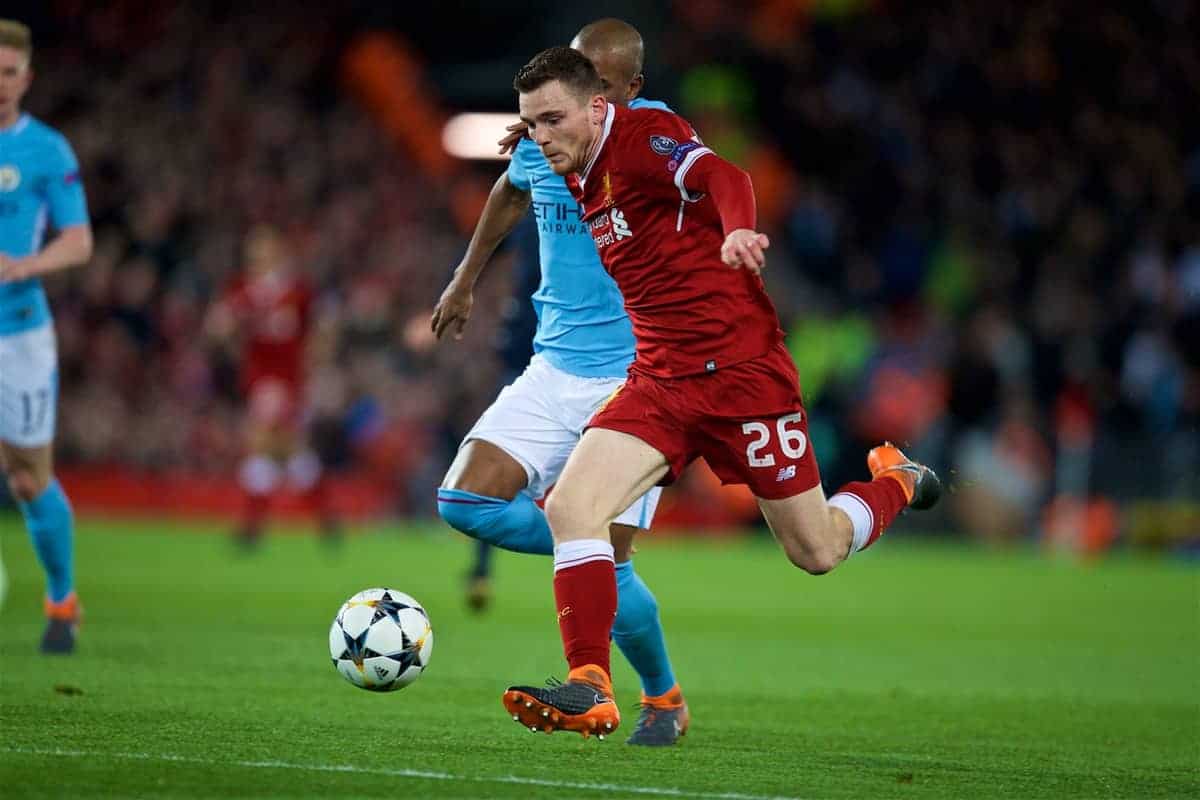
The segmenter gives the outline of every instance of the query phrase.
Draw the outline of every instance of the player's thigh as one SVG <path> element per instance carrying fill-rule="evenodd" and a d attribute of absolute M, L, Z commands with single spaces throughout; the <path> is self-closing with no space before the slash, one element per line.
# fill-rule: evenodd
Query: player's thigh
<path fill-rule="evenodd" d="M 807 568 L 813 565 L 839 561 L 845 556 L 844 548 L 845 532 L 836 531 L 837 525 L 842 524 L 828 504 L 822 488 L 819 484 L 791 497 L 772 499 L 758 498 L 760 509 L 773 534 L 792 563 Z"/>
<path fill-rule="evenodd" d="M 56 423 L 58 379 L 56 342 L 52 325 L 47 324 L 28 331 L 0 336 L 0 447 L 4 450 L 0 461 L 12 481 L 16 481 L 18 494 L 40 493 L 49 482 L 52 471 L 52 444 Z"/>
<path fill-rule="evenodd" d="M 555 370 L 542 359 L 535 356 L 525 371 L 511 384 L 505 387 L 468 433 L 443 483 L 444 487 L 509 499 L 522 490 L 539 499 L 557 479 L 578 439 L 578 432 L 562 421 L 558 407 L 564 373 Z"/>
<path fill-rule="evenodd" d="M 442 483 L 443 488 L 464 491 L 483 496 L 511 500 L 528 485 L 528 477 L 525 467 L 500 447 L 484 439 L 474 439 L 463 442 Z"/>
<path fill-rule="evenodd" d="M 557 541 L 596 535 L 597 529 L 604 529 L 625 509 L 659 482 L 668 472 L 668 461 L 661 452 L 634 435 L 600 427 L 592 427 L 585 433 L 572 453 L 554 490 L 547 502 L 547 513 Z"/>

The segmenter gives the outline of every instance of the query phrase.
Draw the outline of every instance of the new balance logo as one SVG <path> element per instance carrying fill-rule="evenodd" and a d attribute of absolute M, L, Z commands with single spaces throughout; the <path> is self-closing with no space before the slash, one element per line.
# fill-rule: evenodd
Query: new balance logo
<path fill-rule="evenodd" d="M 616 240 L 620 240 L 633 236 L 631 229 L 625 218 L 623 213 L 620 209 L 614 208 L 611 213 L 611 219 L 613 230 Z"/>
<path fill-rule="evenodd" d="M 781 482 L 796 477 L 796 465 L 790 465 L 779 470 L 776 479 L 777 482 Z"/>

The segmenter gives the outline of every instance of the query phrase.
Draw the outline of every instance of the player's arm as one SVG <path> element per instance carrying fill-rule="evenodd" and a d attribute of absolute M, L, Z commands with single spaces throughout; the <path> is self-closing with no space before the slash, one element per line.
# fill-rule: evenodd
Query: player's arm
<path fill-rule="evenodd" d="M 460 338 L 469 318 L 473 301 L 473 287 L 500 242 L 514 229 L 529 209 L 531 198 L 530 192 L 513 185 L 507 172 L 499 177 L 492 189 L 473 234 L 464 257 L 455 270 L 454 275 L 435 306 L 430 326 L 438 339 L 453 326 L 456 339 Z"/>
<path fill-rule="evenodd" d="M 696 157 L 688 162 L 689 153 L 676 175 L 676 185 L 694 197 L 704 193 L 711 198 L 719 213 L 725 237 L 721 250 L 723 262 L 734 268 L 744 267 L 758 275 L 765 265 L 765 251 L 769 246 L 769 237 L 756 231 L 756 204 L 751 180 L 748 174 L 705 148 L 698 148 Z"/>
<path fill-rule="evenodd" d="M 91 257 L 93 248 L 93 238 L 90 224 L 85 223 L 70 226 L 61 230 L 58 235 L 37 254 L 21 258 L 12 258 L 0 253 L 0 281 L 18 281 L 38 277 L 61 270 L 86 263 Z"/>
<path fill-rule="evenodd" d="M 16 259 L 0 254 L 0 282 L 23 280 L 41 276 L 86 263 L 92 256 L 93 238 L 77 160 L 66 139 L 60 139 L 50 148 L 43 199 L 51 222 L 58 231 L 58 235 L 35 254 Z"/>

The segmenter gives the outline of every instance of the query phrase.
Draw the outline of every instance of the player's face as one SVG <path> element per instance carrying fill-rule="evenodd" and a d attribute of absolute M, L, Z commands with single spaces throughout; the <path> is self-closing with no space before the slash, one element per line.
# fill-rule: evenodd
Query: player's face
<path fill-rule="evenodd" d="M 582 171 L 587 163 L 592 146 L 598 137 L 606 110 L 607 101 L 601 94 L 585 100 L 580 98 L 556 80 L 544 84 L 535 91 L 519 94 L 520 117 L 529 128 L 529 136 L 539 147 L 555 173 L 561 175 Z"/>
<path fill-rule="evenodd" d="M 31 82 L 32 76 L 28 55 L 22 51 L 6 46 L 0 46 L 0 124 L 11 124 L 19 110 L 21 101 Z"/>
<path fill-rule="evenodd" d="M 246 270 L 253 277 L 262 277 L 275 272 L 287 265 L 287 253 L 282 238 L 274 230 L 263 228 L 254 230 L 248 235 L 245 247 Z"/>

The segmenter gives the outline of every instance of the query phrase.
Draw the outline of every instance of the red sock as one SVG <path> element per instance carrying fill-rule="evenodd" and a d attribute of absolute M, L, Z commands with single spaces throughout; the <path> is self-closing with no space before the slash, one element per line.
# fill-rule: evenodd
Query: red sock
<path fill-rule="evenodd" d="M 331 501 L 331 494 L 329 490 L 327 478 L 322 474 L 312 486 L 303 493 L 303 500 L 309 512 L 315 515 L 322 527 L 330 527 L 336 523 Z"/>
<path fill-rule="evenodd" d="M 856 550 L 864 549 L 874 543 L 899 514 L 909 504 L 903 489 L 895 479 L 884 476 L 869 482 L 852 482 L 842 486 L 831 500 L 843 495 L 849 495 L 862 503 L 869 512 L 869 521 L 866 515 L 853 513 L 852 503 L 833 503 L 847 512 L 855 526 L 855 543 L 861 541 L 860 537 L 866 533 L 865 540 Z"/>
<path fill-rule="evenodd" d="M 612 560 L 593 560 L 579 565 L 561 568 L 555 572 L 554 587 L 560 632 L 569 668 L 573 669 L 588 664 L 598 665 L 610 676 L 610 634 L 617 607 L 617 593 L 614 564 Z"/>
<path fill-rule="evenodd" d="M 270 500 L 270 496 L 266 493 L 248 492 L 244 492 L 244 502 L 242 523 L 243 531 L 252 536 L 257 535 L 260 531 L 267 515 Z"/>

